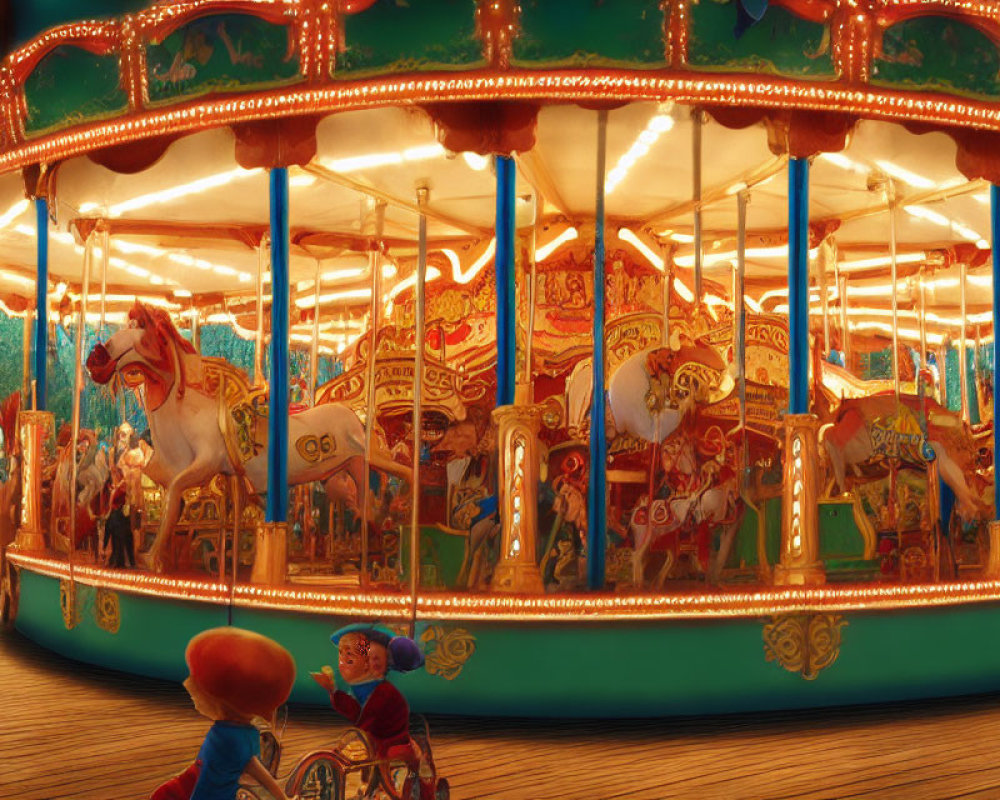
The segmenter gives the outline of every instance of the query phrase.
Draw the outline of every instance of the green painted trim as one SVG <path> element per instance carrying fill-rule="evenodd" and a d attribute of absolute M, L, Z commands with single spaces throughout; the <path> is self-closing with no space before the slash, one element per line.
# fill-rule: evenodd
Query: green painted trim
<path fill-rule="evenodd" d="M 475 37 L 475 0 L 422 0 L 408 3 L 378 3 L 363 12 L 343 17 L 346 52 L 338 54 L 334 78 L 356 78 L 364 76 L 434 70 L 463 70 L 485 66 L 481 43 Z"/>
<path fill-rule="evenodd" d="M 749 29 L 739 40 L 733 34 L 737 14 L 731 0 L 702 0 L 690 6 L 691 22 L 688 58 L 689 66 L 707 71 L 763 73 L 794 78 L 835 79 L 837 74 L 832 57 L 827 26 L 803 20 L 783 8 L 771 7 L 760 22 Z"/>
<path fill-rule="evenodd" d="M 730 620 L 593 623 L 586 625 L 417 621 L 416 638 L 465 630 L 464 644 L 453 645 L 457 651 L 472 644 L 472 653 L 450 680 L 425 670 L 391 678 L 406 694 L 414 711 L 495 716 L 582 717 L 659 716 L 753 711 L 892 701 L 1000 690 L 1000 603 L 945 608 L 847 614 L 839 657 L 811 682 L 764 659 L 763 620 L 751 618 Z M 225 624 L 226 608 L 120 594 L 121 629 L 113 635 L 97 627 L 86 598 L 96 590 L 79 584 L 80 622 L 70 631 L 64 626 L 59 607 L 59 581 L 22 569 L 18 629 L 37 642 L 69 657 L 122 670 L 176 680 L 184 678 L 183 652 L 189 638 L 202 629 Z M 307 674 L 337 660 L 328 636 L 351 619 L 233 607 L 233 624 L 273 637 L 291 651 L 299 668 L 292 701 L 325 706 L 325 695 Z"/>
<path fill-rule="evenodd" d="M 94 610 L 95 587 L 76 582 L 78 621 L 72 629 L 65 628 L 60 607 L 60 583 L 57 579 L 41 576 L 26 569 L 20 569 L 20 598 L 16 626 L 21 633 L 48 648 L 73 659 L 131 673 L 179 681 L 187 676 L 183 653 L 190 638 L 202 630 L 227 624 L 227 609 L 222 606 L 183 602 L 119 593 L 121 620 L 119 632 L 112 635 L 98 626 Z"/>
<path fill-rule="evenodd" d="M 616 0 L 612 3 L 597 4 L 590 0 L 521 0 L 520 30 L 513 43 L 512 64 L 527 67 L 549 66 L 665 68 L 664 15 L 658 0 Z"/>
<path fill-rule="evenodd" d="M 27 78 L 24 88 L 28 114 L 25 123 L 25 133 L 29 137 L 84 123 L 110 118 L 125 113 L 128 108 L 128 97 L 119 84 L 119 59 L 117 55 L 98 56 L 74 46 L 59 46 L 45 56 Z"/>
<path fill-rule="evenodd" d="M 299 56 L 295 50 L 294 33 L 291 27 L 273 24 L 250 15 L 240 14 L 213 14 L 195 20 L 177 29 L 160 42 L 147 45 L 146 52 L 150 105 L 154 107 L 209 94 L 254 91 L 291 85 L 301 81 L 299 74 Z"/>
<path fill-rule="evenodd" d="M 996 44 L 983 32 L 958 20 L 943 16 L 924 16 L 904 21 L 884 31 L 881 54 L 873 60 L 872 85 L 922 92 L 941 92 L 983 99 L 997 99 L 1000 95 L 1000 53 Z"/>

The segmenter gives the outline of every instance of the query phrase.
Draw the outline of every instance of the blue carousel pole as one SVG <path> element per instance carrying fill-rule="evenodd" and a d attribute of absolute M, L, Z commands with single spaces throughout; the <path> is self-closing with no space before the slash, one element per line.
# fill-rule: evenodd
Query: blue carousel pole
<path fill-rule="evenodd" d="M 497 331 L 497 384 L 496 403 L 498 407 L 513 404 L 515 383 L 515 284 L 514 273 L 515 251 L 515 192 L 516 174 L 514 158 L 507 156 L 496 156 L 495 161 L 497 181 L 496 230 L 496 254 L 495 258 L 497 305 L 496 321 Z"/>
<path fill-rule="evenodd" d="M 605 192 L 606 152 L 608 111 L 600 110 L 598 118 L 597 167 L 594 260 L 593 380 L 590 419 L 590 458 L 589 462 L 587 571 L 588 587 L 593 590 L 605 588 L 606 476 L 607 446 L 606 440 L 605 377 Z"/>
<path fill-rule="evenodd" d="M 808 304 L 809 291 L 808 238 L 808 196 L 809 162 L 803 158 L 790 158 L 789 163 L 789 256 L 788 277 L 789 299 L 790 381 L 789 414 L 804 414 L 809 412 L 809 329 Z"/>
<path fill-rule="evenodd" d="M 289 188 L 287 167 L 270 170 L 271 284 L 272 293 L 271 316 L 269 418 L 268 478 L 265 521 L 270 523 L 287 521 L 288 509 L 288 473 L 289 353 L 288 346 L 289 320 Z"/>
<path fill-rule="evenodd" d="M 783 458 L 782 517 L 780 562 L 774 566 L 773 580 L 776 585 L 812 585 L 825 583 L 825 570 L 819 554 L 819 523 L 817 503 L 818 419 L 809 412 L 809 374 L 810 360 L 808 298 L 809 293 L 808 250 L 808 194 L 809 162 L 804 158 L 794 157 L 789 159 L 789 260 L 788 264 L 790 377 L 789 409 L 785 419 L 785 446 Z"/>
<path fill-rule="evenodd" d="M 990 189 L 991 207 L 992 253 L 993 329 L 994 333 L 993 348 L 993 408 L 994 430 L 993 455 L 994 471 L 994 494 L 995 519 L 1000 521 L 1000 466 L 1000 437 L 996 433 L 997 422 L 1000 418 L 1000 397 L 998 393 L 997 371 L 1000 364 L 1000 186 L 992 184 Z"/>
<path fill-rule="evenodd" d="M 34 410 L 46 410 L 47 362 L 47 301 L 49 222 L 48 205 L 46 197 L 37 197 L 35 201 L 37 228 L 36 316 L 34 334 L 34 371 L 35 391 Z M 25 407 L 30 399 L 25 398 Z"/>

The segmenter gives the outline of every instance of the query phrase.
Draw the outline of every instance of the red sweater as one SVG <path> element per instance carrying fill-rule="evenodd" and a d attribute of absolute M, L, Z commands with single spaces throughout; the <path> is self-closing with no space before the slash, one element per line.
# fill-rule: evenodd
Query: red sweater
<path fill-rule="evenodd" d="M 384 757 L 388 749 L 395 745 L 405 744 L 409 742 L 409 709 L 406 700 L 396 687 L 387 681 L 382 681 L 374 690 L 363 706 L 351 694 L 338 690 L 331 695 L 332 706 L 339 713 L 371 736 L 378 757 Z"/>

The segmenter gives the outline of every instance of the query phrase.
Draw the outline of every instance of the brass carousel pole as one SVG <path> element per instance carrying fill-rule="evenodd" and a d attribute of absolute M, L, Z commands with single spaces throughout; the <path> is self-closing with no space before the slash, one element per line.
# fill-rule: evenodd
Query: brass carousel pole
<path fill-rule="evenodd" d="M 528 402 L 532 402 L 534 397 L 533 345 L 534 341 L 534 321 L 537 286 L 537 264 L 536 260 L 537 232 L 539 221 L 538 197 L 536 192 L 535 199 L 534 219 L 532 225 L 530 241 L 530 266 L 528 292 L 527 332 L 526 341 L 525 366 L 524 386 L 528 387 Z"/>
<path fill-rule="evenodd" d="M 848 280 L 846 275 L 839 276 L 839 302 L 840 322 L 842 334 L 842 340 L 841 345 L 844 358 L 844 367 L 850 372 L 851 354 L 847 302 L 847 294 Z"/>
<path fill-rule="evenodd" d="M 381 238 L 383 233 L 386 203 L 378 200 L 375 205 L 375 236 L 379 241 L 370 253 L 370 262 L 372 273 L 372 302 L 370 308 L 369 326 L 371 333 L 368 357 L 366 388 L 367 393 L 365 423 L 364 486 L 360 487 L 362 496 L 362 515 L 361 564 L 360 579 L 362 587 L 368 586 L 368 518 L 370 507 L 370 462 L 375 426 L 376 404 L 376 367 L 378 336 L 378 330 L 382 300 L 382 247 Z"/>
<path fill-rule="evenodd" d="M 746 405 L 746 307 L 744 297 L 745 291 L 746 235 L 747 209 L 750 198 L 747 189 L 737 194 L 737 260 L 734 278 L 734 359 L 737 370 L 737 384 L 739 403 L 739 428 L 741 436 L 740 458 L 739 469 L 741 490 L 745 489 L 748 467 L 748 447 Z"/>
<path fill-rule="evenodd" d="M 310 406 L 315 406 L 318 383 L 318 364 L 319 316 L 321 273 L 321 261 L 317 257 L 315 274 L 312 337 L 310 352 L 310 381 L 309 402 Z"/>
<path fill-rule="evenodd" d="M 321 271 L 321 260 L 316 257 L 316 268 L 315 272 L 312 335 L 310 350 L 309 392 L 308 399 L 310 407 L 315 407 L 319 382 L 318 374 L 319 360 L 319 327 L 320 305 Z M 302 521 L 303 533 L 303 540 L 309 540 L 308 553 L 310 561 L 314 562 L 316 558 L 317 540 L 317 530 L 313 523 L 313 483 L 307 483 L 303 490 L 305 496 Z"/>
<path fill-rule="evenodd" d="M 99 336 L 103 336 L 106 314 L 107 275 L 110 256 L 110 231 L 106 222 L 102 221 L 98 226 L 101 231 L 102 241 L 101 284 L 100 318 L 99 329 Z"/>
<path fill-rule="evenodd" d="M 887 179 L 886 188 L 886 199 L 889 213 L 890 231 L 889 243 L 890 251 L 890 287 L 892 318 L 892 365 L 897 417 L 900 413 L 900 374 L 899 351 L 897 286 L 898 272 L 896 226 L 896 196 L 895 187 L 891 179 Z M 890 517 L 896 530 L 898 543 L 900 516 L 898 509 L 898 457 L 889 457 L 890 496 L 889 501 Z"/>
<path fill-rule="evenodd" d="M 700 308 L 702 300 L 703 244 L 702 229 L 702 166 L 703 112 L 697 108 L 692 111 L 693 135 L 693 177 L 694 233 L 694 301 L 696 310 Z"/>
<path fill-rule="evenodd" d="M 964 422 L 970 423 L 970 416 L 967 376 L 967 357 L 966 350 L 967 328 L 967 294 L 966 290 L 967 278 L 967 265 L 963 260 L 960 264 L 960 302 L 961 334 L 958 349 L 961 410 L 961 416 Z"/>
<path fill-rule="evenodd" d="M 924 273 L 924 267 L 921 266 L 918 274 L 919 290 L 919 308 L 918 313 L 920 344 L 920 363 L 921 369 L 926 369 L 928 365 L 927 358 L 927 340 L 926 317 L 926 289 Z"/>
<path fill-rule="evenodd" d="M 661 339 L 661 346 L 665 347 L 669 347 L 670 335 L 670 327 L 669 314 L 672 284 L 672 269 L 673 261 L 671 253 L 673 249 L 664 246 L 661 249 L 663 260 L 663 272 L 661 289 L 662 291 L 663 317 Z"/>
<path fill-rule="evenodd" d="M 891 297 L 892 319 L 892 363 L 895 399 L 898 415 L 900 399 L 900 375 L 899 352 L 898 322 L 897 279 L 898 271 L 896 229 L 896 196 L 895 187 L 891 179 L 887 179 L 886 190 L 886 199 L 889 213 L 890 231 L 889 245 L 890 249 Z"/>
<path fill-rule="evenodd" d="M 255 386 L 263 386 L 265 382 L 263 367 L 264 317 L 263 302 L 263 288 L 265 271 L 268 264 L 268 237 L 265 233 L 258 245 L 258 266 L 256 284 L 256 306 L 257 314 L 255 335 L 254 366 L 253 382 Z"/>
<path fill-rule="evenodd" d="M 832 350 L 830 336 L 828 267 L 831 260 L 836 264 L 837 255 L 836 244 L 831 235 L 820 244 L 818 260 L 819 279 L 825 354 L 827 358 Z"/>
<path fill-rule="evenodd" d="M 93 254 L 94 236 L 92 231 L 85 244 L 80 306 L 76 334 L 74 370 L 74 387 L 73 391 L 70 453 L 72 459 L 69 491 L 70 533 L 69 552 L 70 580 L 73 581 L 73 568 L 76 545 L 76 516 L 78 465 L 77 451 L 80 428 L 80 404 L 83 381 L 83 353 L 90 272 Z"/>
<path fill-rule="evenodd" d="M 411 528 L 409 561 L 411 604 L 411 635 L 415 632 L 417 593 L 419 589 L 420 541 L 419 516 L 420 482 L 420 463 L 422 439 L 422 392 L 424 361 L 425 331 L 425 287 L 427 267 L 427 218 L 421 211 L 419 218 L 417 271 L 415 289 L 415 352 L 413 398 L 413 447 L 411 493 Z M 421 209 L 427 204 L 429 191 L 425 186 L 417 189 L 417 203 Z"/>

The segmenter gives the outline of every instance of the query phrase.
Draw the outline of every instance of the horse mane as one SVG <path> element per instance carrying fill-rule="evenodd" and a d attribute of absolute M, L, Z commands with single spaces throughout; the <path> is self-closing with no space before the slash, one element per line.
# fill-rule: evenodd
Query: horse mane
<path fill-rule="evenodd" d="M 135 322 L 140 329 L 151 332 L 153 336 L 173 346 L 173 350 L 176 357 L 176 367 L 179 379 L 178 396 L 183 397 L 186 388 L 187 378 L 182 354 L 198 355 L 192 343 L 182 337 L 168 314 L 164 309 L 144 304 L 137 300 L 134 306 L 129 312 L 129 319 Z"/>

